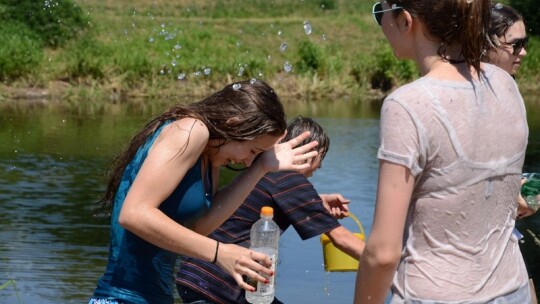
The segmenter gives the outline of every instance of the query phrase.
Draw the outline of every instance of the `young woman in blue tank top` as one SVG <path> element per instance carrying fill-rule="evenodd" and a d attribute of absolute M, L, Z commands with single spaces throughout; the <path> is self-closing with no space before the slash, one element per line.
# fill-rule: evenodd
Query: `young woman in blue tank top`
<path fill-rule="evenodd" d="M 206 237 L 236 210 L 262 176 L 271 171 L 306 169 L 305 160 L 318 155 L 311 150 L 318 144 L 314 142 L 297 147 L 310 133 L 305 133 L 283 144 L 276 144 L 287 128 L 283 107 L 272 88 L 259 79 L 232 84 L 199 102 L 175 106 L 152 120 L 133 138 L 125 151 L 117 157 L 110 175 L 106 191 L 101 201 L 103 210 L 111 213 L 111 231 L 108 263 L 104 274 L 99 280 L 90 303 L 174 303 L 174 265 L 178 254 L 211 261 L 233 276 L 241 288 L 253 289 L 241 279 L 243 275 L 263 282 L 267 280 L 259 272 L 271 275 L 270 260 L 267 256 L 233 244 L 222 244 Z M 218 190 L 219 168 L 229 164 L 241 164 L 248 168 L 229 184 Z"/>

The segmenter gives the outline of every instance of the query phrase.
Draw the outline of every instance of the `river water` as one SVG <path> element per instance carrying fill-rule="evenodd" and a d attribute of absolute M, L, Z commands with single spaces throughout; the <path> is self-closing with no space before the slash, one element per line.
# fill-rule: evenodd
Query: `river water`
<path fill-rule="evenodd" d="M 85 303 L 91 295 L 98 279 L 104 270 L 108 248 L 108 219 L 94 217 L 92 211 L 104 187 L 104 172 L 112 158 L 147 119 L 166 107 L 150 103 L 124 105 L 60 107 L 44 105 L 5 107 L 0 113 L 0 303 Z M 296 102 L 285 104 L 290 117 L 301 115 L 314 117 L 327 131 L 331 139 L 331 147 L 321 169 L 317 171 L 311 180 L 320 193 L 340 193 L 351 200 L 350 209 L 360 219 L 367 235 L 371 229 L 377 173 L 378 119 L 379 102 L 345 100 L 312 103 L 308 102 Z M 303 242 L 291 228 L 282 236 L 276 285 L 278 298 L 286 303 L 351 303 L 354 291 L 355 272 L 324 272 L 322 249 L 318 237 Z M 540 103 L 536 100 L 528 105 L 531 138 L 524 170 L 540 172 Z M 517 224 L 528 238 L 540 235 L 540 217 L 536 215 Z M 527 253 L 530 260 L 537 260 L 540 245 L 531 246 Z M 352 231 L 358 231 L 358 226 L 349 218 L 341 222 Z M 540 276 L 538 261 L 533 270 Z"/>

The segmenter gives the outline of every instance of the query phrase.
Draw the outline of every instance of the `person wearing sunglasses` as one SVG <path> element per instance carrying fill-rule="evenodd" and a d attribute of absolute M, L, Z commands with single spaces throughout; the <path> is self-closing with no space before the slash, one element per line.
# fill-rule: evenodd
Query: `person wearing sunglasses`
<path fill-rule="evenodd" d="M 521 61 L 527 54 L 528 38 L 526 34 L 526 29 L 523 17 L 518 11 L 511 7 L 500 3 L 497 3 L 492 5 L 492 19 L 489 33 L 493 41 L 493 47 L 488 48 L 485 61 L 498 66 L 512 75 L 514 75 L 520 67 Z"/>
<path fill-rule="evenodd" d="M 500 3 L 493 3 L 491 9 L 491 24 L 489 33 L 493 41 L 493 45 L 486 51 L 485 61 L 498 66 L 514 76 L 520 67 L 521 61 L 527 54 L 528 37 L 526 33 L 523 15 L 515 9 L 507 5 Z M 534 214 L 534 210 L 530 208 L 520 194 L 518 194 L 518 219 L 520 219 Z M 530 269 L 526 263 L 529 276 L 529 283 L 531 291 L 532 304 L 537 304 L 536 292 Z M 522 251 L 524 247 L 523 239 L 519 243 Z M 519 238 L 523 237 L 520 232 L 516 232 Z"/>
<path fill-rule="evenodd" d="M 482 62 L 482 54 L 490 42 L 488 34 L 491 16 L 489 0 L 386 0 L 373 5 L 373 15 L 397 57 L 415 61 L 421 77 L 395 90 L 385 98 L 381 109 L 378 183 L 373 223 L 357 273 L 354 302 L 358 304 L 383 302 L 391 289 L 391 303 L 441 304 L 458 303 L 531 303 L 527 273 L 513 230 L 517 211 L 516 198 L 520 188 L 521 171 L 524 162 L 528 133 L 524 103 L 516 83 L 508 73 L 493 65 Z"/>

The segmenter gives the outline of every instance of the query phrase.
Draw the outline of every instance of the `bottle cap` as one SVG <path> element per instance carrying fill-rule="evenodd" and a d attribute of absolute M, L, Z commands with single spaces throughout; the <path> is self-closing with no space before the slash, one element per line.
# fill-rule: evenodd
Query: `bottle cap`
<path fill-rule="evenodd" d="M 273 208 L 269 206 L 265 206 L 261 208 L 261 215 L 263 215 L 268 216 L 273 215 Z"/>

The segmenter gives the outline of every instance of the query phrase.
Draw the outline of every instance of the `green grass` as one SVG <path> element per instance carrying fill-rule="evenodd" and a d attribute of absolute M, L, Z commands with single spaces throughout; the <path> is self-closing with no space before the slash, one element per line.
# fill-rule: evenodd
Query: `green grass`
<path fill-rule="evenodd" d="M 77 0 L 76 4 L 90 21 L 89 30 L 80 38 L 69 42 L 60 48 L 46 48 L 39 63 L 21 65 L 21 73 L 3 78 L 4 84 L 12 88 L 41 87 L 63 99 L 75 97 L 89 100 L 104 99 L 120 100 L 136 96 L 156 98 L 169 98 L 188 95 L 207 95 L 209 90 L 214 90 L 231 81 L 255 77 L 267 80 L 283 95 L 314 98 L 338 98 L 343 95 L 366 95 L 379 94 L 381 88 L 387 90 L 416 76 L 416 70 L 412 63 L 395 59 L 378 25 L 374 22 L 370 12 L 373 1 L 361 0 L 306 0 L 302 1 L 276 0 L 227 1 L 191 0 L 168 1 L 124 0 L 113 1 Z M 519 76 L 521 85 L 535 88 L 540 81 L 539 64 L 538 40 L 533 38 L 529 54 Z M 312 27 L 311 33 L 307 34 L 304 28 L 306 21 Z M 289 72 L 284 68 L 287 62 L 293 67 Z M 40 55 L 38 47 L 31 47 L 36 50 L 35 58 Z M 0 93 L 0 101 L 8 95 Z"/>

